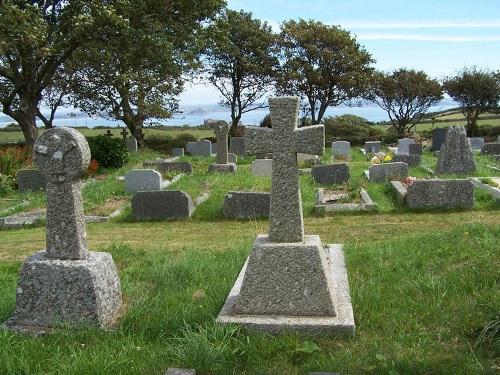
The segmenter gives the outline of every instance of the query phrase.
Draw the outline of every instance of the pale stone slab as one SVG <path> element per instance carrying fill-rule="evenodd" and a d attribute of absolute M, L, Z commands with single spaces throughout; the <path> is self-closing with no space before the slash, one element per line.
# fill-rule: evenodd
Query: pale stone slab
<path fill-rule="evenodd" d="M 350 151 L 350 142 L 346 141 L 335 141 L 337 142 L 332 142 L 332 154 L 334 159 L 345 160 L 349 159 Z"/>
<path fill-rule="evenodd" d="M 172 156 L 177 157 L 185 156 L 184 155 L 184 148 L 173 148 L 172 151 Z"/>
<path fill-rule="evenodd" d="M 272 175 L 272 159 L 257 159 L 252 162 L 251 169 L 252 175 L 256 176 L 260 176 L 271 177 Z"/>
<path fill-rule="evenodd" d="M 408 176 L 408 164 L 401 162 L 395 162 L 391 163 L 375 164 L 370 166 L 368 175 L 369 181 L 374 182 L 382 182 L 386 180 L 402 180 Z"/>
<path fill-rule="evenodd" d="M 381 151 L 381 147 L 382 145 L 381 141 L 366 141 L 364 147 L 365 153 L 376 153 Z"/>
<path fill-rule="evenodd" d="M 137 139 L 133 136 L 128 136 L 126 140 L 126 144 L 128 152 L 133 153 L 137 152 L 138 150 L 138 146 Z"/>
<path fill-rule="evenodd" d="M 212 145 L 211 141 L 207 140 L 201 140 L 197 142 L 188 142 L 186 146 L 186 151 L 190 153 L 194 156 L 212 156 L 213 152 L 212 151 Z"/>
<path fill-rule="evenodd" d="M 154 191 L 161 190 L 163 186 L 162 176 L 159 172 L 152 169 L 131 169 L 125 176 L 125 191 L 130 194 L 136 193 L 140 191 Z"/>
<path fill-rule="evenodd" d="M 475 151 L 481 151 L 485 143 L 484 138 L 480 137 L 471 137 L 473 138 L 468 138 L 468 140 L 472 150 Z"/>
<path fill-rule="evenodd" d="M 170 368 L 166 371 L 165 375 L 196 375 L 196 371 L 193 369 L 186 369 L 174 368 Z"/>
<path fill-rule="evenodd" d="M 409 150 L 409 145 L 415 143 L 415 140 L 411 138 L 403 138 L 398 140 L 398 154 L 407 155 L 410 153 Z"/>
<path fill-rule="evenodd" d="M 445 142 L 441 147 L 437 162 L 436 173 L 441 174 L 472 174 L 476 169 L 474 158 L 472 151 L 466 136 L 466 132 L 463 126 L 450 126 L 446 134 Z"/>
<path fill-rule="evenodd" d="M 309 334 L 329 334 L 341 336 L 350 336 L 354 334 L 355 325 L 348 280 L 343 251 L 341 245 L 329 245 L 326 251 L 328 262 L 328 270 L 331 282 L 330 288 L 333 292 L 333 302 L 335 315 L 327 316 L 286 316 L 281 314 L 277 315 L 239 315 L 235 313 L 235 306 L 239 299 L 244 278 L 247 272 L 248 258 L 234 284 L 217 319 L 218 324 L 239 324 L 246 328 L 275 334 L 298 331 Z"/>

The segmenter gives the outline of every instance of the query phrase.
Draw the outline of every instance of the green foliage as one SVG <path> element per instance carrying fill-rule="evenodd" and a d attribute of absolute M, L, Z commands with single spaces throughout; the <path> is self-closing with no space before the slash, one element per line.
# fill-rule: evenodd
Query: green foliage
<path fill-rule="evenodd" d="M 5 175 L 11 176 L 15 176 L 16 172 L 20 169 L 32 163 L 31 154 L 31 149 L 25 146 L 21 146 L 19 147 L 7 147 L 0 150 L 0 174 Z"/>
<path fill-rule="evenodd" d="M 343 140 L 351 142 L 352 145 L 361 145 L 368 140 L 381 138 L 382 132 L 379 128 L 372 126 L 369 121 L 361 117 L 347 114 L 348 115 L 343 115 L 331 117 L 326 117 L 322 120 L 325 127 L 325 134 L 326 144 L 329 144 L 334 141 L 339 140 Z"/>
<path fill-rule="evenodd" d="M 463 113 L 467 121 L 467 132 L 469 136 L 478 135 L 478 130 L 477 121 L 480 114 L 490 111 L 494 111 L 499 108 L 500 96 L 500 74 L 486 70 L 482 70 L 475 67 L 470 68 L 465 68 L 454 76 L 446 78 L 443 83 L 444 90 L 456 101 L 461 105 Z"/>
<path fill-rule="evenodd" d="M 356 39 L 347 31 L 337 26 L 330 26 L 319 22 L 302 20 L 298 21 L 291 20 L 282 24 L 279 40 L 281 51 L 280 59 L 282 63 L 277 75 L 278 92 L 282 94 L 293 95 L 306 99 L 308 110 L 312 118 L 312 124 L 320 123 L 328 106 L 335 106 L 361 96 L 365 90 L 372 72 L 370 64 L 374 62 L 369 53 L 357 43 Z"/>
<path fill-rule="evenodd" d="M 0 173 L 0 197 L 3 197 L 13 192 L 14 191 L 15 181 L 13 177 L 8 175 L 5 175 Z"/>
<path fill-rule="evenodd" d="M 271 128 L 272 127 L 271 122 L 271 117 L 269 112 L 268 114 L 266 114 L 264 118 L 260 121 L 259 125 L 260 127 L 264 127 Z"/>
<path fill-rule="evenodd" d="M 198 140 L 194 135 L 185 133 L 184 134 L 180 134 L 174 137 L 167 135 L 150 135 L 145 138 L 145 146 L 151 149 L 167 153 L 171 151 L 172 148 L 185 148 L 188 142 L 194 142 Z"/>
<path fill-rule="evenodd" d="M 88 141 L 91 152 L 91 158 L 97 160 L 101 168 L 120 168 L 128 161 L 129 155 L 125 143 L 120 139 L 115 139 L 104 136 L 98 136 L 96 137 L 88 138 Z"/>
<path fill-rule="evenodd" d="M 209 31 L 210 39 L 204 71 L 208 76 L 210 81 L 218 90 L 222 97 L 222 104 L 231 108 L 232 123 L 231 128 L 231 134 L 233 134 L 242 114 L 266 106 L 265 102 L 259 102 L 267 93 L 272 81 L 273 68 L 278 64 L 275 46 L 275 37 L 270 26 L 265 22 L 252 18 L 252 14 L 242 11 L 227 10 L 216 21 Z"/>
<path fill-rule="evenodd" d="M 388 73 L 378 73 L 373 76 L 371 85 L 367 97 L 374 102 L 387 113 L 398 136 L 405 136 L 424 115 L 431 106 L 439 102 L 442 98 L 442 90 L 439 81 L 429 78 L 425 72 L 406 69 L 401 69 Z"/>

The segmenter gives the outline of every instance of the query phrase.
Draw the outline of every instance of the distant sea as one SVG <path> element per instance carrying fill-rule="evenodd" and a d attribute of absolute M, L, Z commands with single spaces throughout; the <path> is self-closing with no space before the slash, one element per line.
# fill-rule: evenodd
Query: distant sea
<path fill-rule="evenodd" d="M 180 126 L 184 125 L 193 126 L 198 126 L 203 124 L 205 119 L 213 119 L 231 121 L 230 111 L 226 108 L 213 103 L 208 105 L 186 106 L 181 108 L 182 113 L 176 113 L 173 118 L 166 120 L 152 120 L 154 123 L 169 126 Z M 117 127 L 124 127 L 123 121 L 110 120 L 99 117 L 90 117 L 83 113 L 75 113 L 73 109 L 61 108 L 56 115 L 54 122 L 55 126 L 85 126 L 91 128 L 98 126 Z M 344 106 L 332 107 L 327 110 L 326 116 L 335 116 L 345 114 L 351 114 L 360 116 L 370 121 L 375 122 L 385 121 L 389 120 L 387 113 L 374 104 L 370 104 L 357 107 L 352 107 Z M 259 109 L 244 114 L 241 122 L 245 125 L 258 125 L 263 118 L 268 113 L 268 109 Z M 430 108 L 429 112 L 442 111 L 458 106 L 454 102 L 445 99 L 438 105 Z M 4 127 L 16 121 L 7 116 L 2 115 L 0 118 L 0 128 Z M 42 121 L 37 121 L 37 126 L 43 126 Z"/>

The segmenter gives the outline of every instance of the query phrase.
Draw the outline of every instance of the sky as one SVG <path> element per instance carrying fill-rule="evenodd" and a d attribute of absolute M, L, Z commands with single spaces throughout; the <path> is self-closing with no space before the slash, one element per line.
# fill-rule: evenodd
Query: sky
<path fill-rule="evenodd" d="M 357 40 L 376 60 L 375 67 L 380 70 L 389 71 L 402 67 L 422 70 L 431 76 L 439 79 L 455 73 L 465 66 L 474 65 L 495 70 L 500 69 L 500 0 L 326 0 L 226 0 L 230 9 L 238 10 L 242 9 L 252 13 L 254 17 L 266 21 L 277 31 L 281 22 L 291 19 L 311 19 L 332 25 L 337 25 L 351 32 Z M 210 86 L 196 85 L 187 87 L 181 98 L 181 105 L 191 105 L 208 104 L 217 102 L 218 92 Z"/>

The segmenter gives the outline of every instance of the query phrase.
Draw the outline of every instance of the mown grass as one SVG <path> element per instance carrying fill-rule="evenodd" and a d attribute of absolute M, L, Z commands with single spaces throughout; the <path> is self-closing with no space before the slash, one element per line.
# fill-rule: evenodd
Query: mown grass
<path fill-rule="evenodd" d="M 34 339 L 0 331 L 0 373 L 89 374 L 161 374 L 168 367 L 196 368 L 198 374 L 306 374 L 310 371 L 337 371 L 343 373 L 390 373 L 394 374 L 427 373 L 468 374 L 493 373 L 498 365 L 499 347 L 493 342 L 476 344 L 480 331 L 492 319 L 488 305 L 499 307 L 498 268 L 500 264 L 497 247 L 500 231 L 499 225 L 459 224 L 442 231 L 432 230 L 417 232 L 408 237 L 388 237 L 376 242 L 350 240 L 344 244 L 357 328 L 356 334 L 352 339 L 340 340 L 330 337 L 299 337 L 293 334 L 273 337 L 262 334 L 250 334 L 236 327 L 221 327 L 213 322 L 249 251 L 254 230 L 239 228 L 247 239 L 228 246 L 228 237 L 219 236 L 220 249 L 205 250 L 203 241 L 174 251 L 168 242 L 156 241 L 152 248 L 144 245 L 132 246 L 118 242 L 99 249 L 111 252 L 119 268 L 126 309 L 114 332 L 64 331 Z M 5 320 L 13 309 L 19 262 L 1 262 L 0 290 L 5 297 L 0 300 L 0 320 Z M 200 235 L 211 242 L 214 233 L 207 231 Z M 90 237 L 97 234 L 91 230 Z"/>

